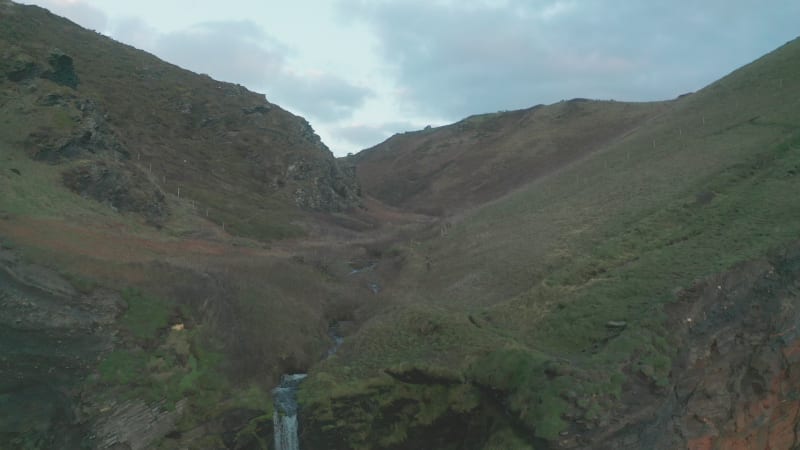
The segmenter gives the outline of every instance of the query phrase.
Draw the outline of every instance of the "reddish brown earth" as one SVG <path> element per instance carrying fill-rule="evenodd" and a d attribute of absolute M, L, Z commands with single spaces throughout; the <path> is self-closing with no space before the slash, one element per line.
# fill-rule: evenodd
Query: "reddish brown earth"
<path fill-rule="evenodd" d="M 633 385 L 628 388 L 630 409 L 614 418 L 620 431 L 610 435 L 601 432 L 591 438 L 590 442 L 603 442 L 589 447 L 567 442 L 561 448 L 646 449 L 735 450 L 787 450 L 797 448 L 800 425 L 800 314 L 797 288 L 800 283 L 800 248 L 796 245 L 784 253 L 768 259 L 741 264 L 729 271 L 699 282 L 678 295 L 678 300 L 667 307 L 682 349 L 672 372 L 673 386 L 655 396 L 648 395 L 646 387 Z"/>
<path fill-rule="evenodd" d="M 575 99 L 556 104 L 515 111 L 473 116 L 451 125 L 396 135 L 384 142 L 353 157 L 363 191 L 388 204 L 436 215 L 456 212 L 485 203 L 537 179 L 549 175 L 570 163 L 602 149 L 669 108 L 669 102 L 637 103 Z"/>

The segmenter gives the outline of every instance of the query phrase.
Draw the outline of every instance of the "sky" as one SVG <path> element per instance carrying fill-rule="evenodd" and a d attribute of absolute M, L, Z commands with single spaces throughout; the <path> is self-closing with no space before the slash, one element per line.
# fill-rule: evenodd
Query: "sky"
<path fill-rule="evenodd" d="M 695 91 L 798 36 L 800 2 L 796 0 L 356 0 L 26 0 L 19 3 L 36 4 L 122 42 L 140 48 L 176 65 L 265 94 L 268 100 L 306 118 L 334 153 L 340 156 L 375 145 L 395 133 L 455 122 L 469 115 L 524 108 L 577 97 L 626 101 L 664 100 Z"/>

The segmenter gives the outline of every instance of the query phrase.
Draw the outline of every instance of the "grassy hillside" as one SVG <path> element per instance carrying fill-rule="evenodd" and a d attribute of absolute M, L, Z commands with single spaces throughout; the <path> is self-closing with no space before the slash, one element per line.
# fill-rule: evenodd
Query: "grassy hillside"
<path fill-rule="evenodd" d="M 800 41 L 796 40 L 696 93 L 662 106 L 659 116 L 592 153 L 444 226 L 435 236 L 394 249 L 396 281 L 383 292 L 386 301 L 396 306 L 381 312 L 346 345 L 337 359 L 319 367 L 306 386 L 305 400 L 315 413 L 309 420 L 326 438 L 341 439 L 341 448 L 359 448 L 376 436 L 363 430 L 376 429 L 387 436 L 380 446 L 387 448 L 413 448 L 403 443 L 441 421 L 475 427 L 476 416 L 489 423 L 486 435 L 516 435 L 547 448 L 563 436 L 592 435 L 636 402 L 623 393 L 639 382 L 664 395 L 678 352 L 674 330 L 680 325 L 668 320 L 663 307 L 696 281 L 786 247 L 800 238 L 800 197 L 793 194 L 799 188 L 800 152 Z M 482 400 L 464 407 L 459 388 Z M 455 448 L 496 448 L 491 440 Z M 511 418 L 498 417 L 491 407 L 498 401 Z M 427 420 L 408 421 L 408 414 L 430 413 Z M 401 373 L 417 373 L 417 381 L 408 384 Z M 363 395 L 377 398 L 369 407 L 358 401 Z M 429 398 L 434 385 L 442 390 L 441 397 Z M 342 421 L 350 413 L 357 418 Z"/>
<path fill-rule="evenodd" d="M 608 146 L 660 114 L 670 106 L 667 102 L 631 103 L 575 99 L 548 106 L 539 105 L 530 109 L 473 116 L 451 125 L 396 135 L 381 144 L 355 155 L 352 159 L 357 165 L 357 174 L 366 193 L 392 205 L 434 214 L 452 214 L 497 198 L 533 180 L 544 177 L 585 156 Z"/>

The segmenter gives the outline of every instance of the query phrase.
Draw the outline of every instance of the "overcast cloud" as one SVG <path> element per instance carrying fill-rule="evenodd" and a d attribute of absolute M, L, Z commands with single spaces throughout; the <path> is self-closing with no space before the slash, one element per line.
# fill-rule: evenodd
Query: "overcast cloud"
<path fill-rule="evenodd" d="M 334 129 L 334 135 L 346 141 L 362 144 L 360 148 L 365 148 L 376 144 L 384 140 L 389 136 L 398 132 L 398 130 L 414 130 L 415 124 L 408 122 L 390 122 L 388 123 L 366 123 L 346 125 Z"/>
<path fill-rule="evenodd" d="M 293 112 L 306 116 L 328 145 L 340 155 L 374 145 L 394 133 L 452 122 L 473 114 L 528 107 L 576 97 L 640 101 L 665 99 L 698 89 L 798 36 L 800 4 L 797 0 L 674 0 L 670 1 L 584 0 L 300 0 L 285 2 L 254 0 L 198 1 L 28 0 L 119 40 L 151 52 L 168 61 L 221 80 L 243 84 Z"/>
<path fill-rule="evenodd" d="M 264 31 L 259 25 L 250 20 L 201 23 L 180 31 L 160 34 L 141 20 L 126 19 L 112 30 L 112 35 L 120 41 L 133 43 L 154 53 L 166 60 L 196 72 L 208 74 L 222 81 L 239 83 L 266 94 L 270 101 L 295 109 L 295 111 L 323 121 L 346 119 L 373 93 L 367 88 L 356 86 L 345 80 L 329 73 L 303 73 L 292 70 L 286 63 L 290 48 Z"/>
<path fill-rule="evenodd" d="M 403 101 L 410 111 L 422 110 L 453 120 L 475 113 L 526 107 L 572 97 L 611 98 L 622 100 L 652 100 L 670 98 L 686 91 L 697 89 L 792 37 L 793 28 L 800 19 L 800 1 L 770 2 L 769 7 L 756 1 L 675 0 L 668 2 L 638 2 L 605 0 L 569 1 L 516 0 L 472 3 L 427 0 L 375 1 L 342 0 L 339 5 L 344 16 L 368 24 L 378 38 L 380 53 L 386 64 L 388 75 L 397 80 L 404 92 Z"/>
<path fill-rule="evenodd" d="M 37 0 L 39 1 L 21 2 L 19 3 L 32 3 L 48 9 L 57 14 L 68 18 L 86 28 L 101 32 L 105 31 L 108 23 L 108 15 L 100 9 L 86 2 L 69 0 Z"/>

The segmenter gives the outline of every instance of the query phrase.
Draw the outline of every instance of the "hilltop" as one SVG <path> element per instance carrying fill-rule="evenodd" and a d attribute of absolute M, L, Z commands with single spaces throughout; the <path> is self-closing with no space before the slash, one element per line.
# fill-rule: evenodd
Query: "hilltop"
<path fill-rule="evenodd" d="M 635 103 L 574 99 L 547 106 L 539 105 L 529 109 L 472 116 L 452 125 L 395 135 L 386 141 L 355 155 L 351 160 L 358 168 L 357 175 L 365 193 L 394 206 L 440 215 L 449 215 L 482 205 L 537 179 L 545 177 L 588 155 L 611 145 L 666 110 L 669 102 Z"/>

